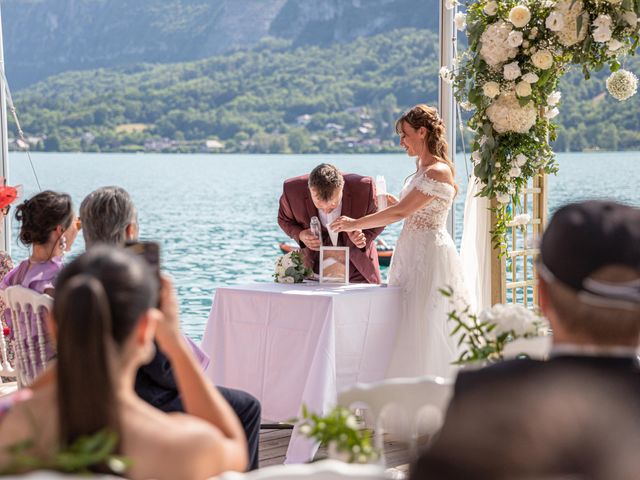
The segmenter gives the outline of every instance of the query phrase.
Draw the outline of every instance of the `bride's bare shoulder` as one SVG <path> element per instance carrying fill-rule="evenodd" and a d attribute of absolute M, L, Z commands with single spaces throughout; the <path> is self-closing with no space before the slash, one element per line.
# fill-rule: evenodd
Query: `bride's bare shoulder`
<path fill-rule="evenodd" d="M 445 183 L 452 185 L 454 184 L 453 172 L 449 166 L 441 162 L 438 162 L 431 166 L 425 171 L 425 176 L 429 178 L 438 182 Z"/>

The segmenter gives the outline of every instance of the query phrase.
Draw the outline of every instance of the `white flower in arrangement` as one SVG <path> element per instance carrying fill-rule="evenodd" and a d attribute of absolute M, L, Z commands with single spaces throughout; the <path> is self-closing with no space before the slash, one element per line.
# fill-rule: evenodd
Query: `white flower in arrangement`
<path fill-rule="evenodd" d="M 624 46 L 624 43 L 616 39 L 613 39 L 608 42 L 607 47 L 609 51 L 614 52 L 615 52 Z"/>
<path fill-rule="evenodd" d="M 459 31 L 463 31 L 466 27 L 466 18 L 467 18 L 466 14 L 465 14 L 461 12 L 456 13 L 456 14 L 454 19 L 456 27 Z"/>
<path fill-rule="evenodd" d="M 480 51 L 480 55 L 485 62 L 490 66 L 496 68 L 510 59 L 514 58 L 518 52 L 517 48 L 510 47 L 507 42 L 509 34 L 512 32 L 512 26 L 503 20 L 498 21 L 489 25 L 482 34 L 480 40 L 481 46 Z"/>
<path fill-rule="evenodd" d="M 479 164 L 481 161 L 481 153 L 478 151 L 476 150 L 472 152 L 471 157 L 472 160 L 475 165 Z"/>
<path fill-rule="evenodd" d="M 589 14 L 584 11 L 584 6 L 582 0 L 559 0 L 556 4 L 552 13 L 557 13 L 562 16 L 564 24 L 562 28 L 555 33 L 560 43 L 566 47 L 571 46 L 583 41 L 586 37 L 588 30 Z M 578 17 L 582 17 L 581 29 L 578 32 Z"/>
<path fill-rule="evenodd" d="M 454 78 L 454 74 L 448 67 L 444 66 L 439 69 L 439 74 L 442 80 L 449 84 L 453 83 Z"/>
<path fill-rule="evenodd" d="M 515 185 L 511 184 L 507 186 L 507 191 L 509 195 L 515 195 L 516 193 L 516 189 Z"/>
<path fill-rule="evenodd" d="M 636 27 L 638 23 L 638 18 L 637 14 L 633 11 L 626 11 L 622 14 L 622 18 L 629 26 Z"/>
<path fill-rule="evenodd" d="M 457 4 L 458 6 L 458 1 L 456 0 L 446 0 L 445 3 L 445 8 L 449 10 L 453 9 Z"/>
<path fill-rule="evenodd" d="M 519 214 L 512 219 L 511 225 L 516 226 L 520 226 L 528 224 L 531 220 L 531 216 L 528 214 Z"/>
<path fill-rule="evenodd" d="M 490 334 L 497 336 L 506 333 L 510 333 L 518 337 L 529 335 L 536 335 L 538 332 L 538 326 L 540 319 L 534 312 L 518 304 L 497 304 L 492 307 L 486 309 L 478 315 L 480 321 L 496 324 L 496 328 Z"/>
<path fill-rule="evenodd" d="M 520 168 L 516 166 L 513 166 L 509 171 L 509 176 L 512 178 L 516 178 L 520 176 L 521 174 L 522 173 Z"/>
<path fill-rule="evenodd" d="M 507 80 L 514 80 L 518 78 L 521 74 L 521 70 L 517 62 L 514 62 L 504 65 L 503 72 L 504 78 Z"/>
<path fill-rule="evenodd" d="M 553 66 L 553 57 L 551 53 L 547 50 L 538 50 L 532 55 L 531 60 L 535 67 L 543 70 L 547 70 Z"/>
<path fill-rule="evenodd" d="M 495 166 L 496 169 L 500 169 L 502 165 L 501 164 L 500 162 L 495 162 L 494 166 Z"/>
<path fill-rule="evenodd" d="M 532 40 L 536 38 L 539 32 L 537 27 L 533 27 L 530 32 L 528 38 Z"/>
<path fill-rule="evenodd" d="M 523 81 L 521 81 L 516 85 L 515 89 L 517 96 L 522 98 L 527 97 L 529 97 L 532 93 L 532 91 L 531 84 L 527 82 Z"/>
<path fill-rule="evenodd" d="M 611 74 L 606 81 L 606 87 L 610 94 L 615 98 L 620 101 L 626 100 L 637 93 L 638 79 L 635 74 L 626 70 L 622 69 Z"/>
<path fill-rule="evenodd" d="M 312 271 L 305 267 L 301 256 L 298 251 L 292 251 L 278 258 L 275 264 L 274 280 L 278 283 L 299 283 L 312 274 Z"/>
<path fill-rule="evenodd" d="M 606 3 L 608 3 L 612 5 L 619 5 L 621 4 L 623 0 L 602 0 Z"/>
<path fill-rule="evenodd" d="M 461 108 L 466 111 L 472 111 L 475 107 L 472 103 L 467 101 L 464 101 L 460 103 Z"/>
<path fill-rule="evenodd" d="M 527 73 L 522 76 L 522 81 L 524 81 L 530 84 L 534 84 L 538 82 L 539 78 L 535 73 L 531 72 Z"/>
<path fill-rule="evenodd" d="M 537 115 L 535 106 L 532 101 L 523 106 L 520 105 L 514 93 L 504 93 L 492 102 L 486 111 L 488 117 L 492 124 L 494 129 L 499 133 L 515 132 L 516 133 L 528 133 L 535 123 L 537 119 Z"/>
<path fill-rule="evenodd" d="M 520 31 L 511 31 L 507 39 L 507 42 L 511 48 L 512 46 L 513 48 L 518 47 L 523 44 L 523 33 Z"/>
<path fill-rule="evenodd" d="M 489 81 L 483 85 L 483 91 L 484 95 L 492 99 L 496 97 L 500 94 L 500 86 L 497 82 L 493 81 Z"/>
<path fill-rule="evenodd" d="M 499 203 L 504 204 L 506 204 L 510 202 L 511 201 L 511 197 L 509 194 L 500 192 L 496 194 L 496 199 Z"/>
<path fill-rule="evenodd" d="M 611 29 L 612 25 L 612 19 L 610 15 L 605 14 L 601 14 L 592 22 L 592 26 L 597 29 L 598 28 L 604 28 Z"/>
<path fill-rule="evenodd" d="M 514 159 L 516 165 L 519 167 L 521 167 L 525 165 L 528 159 L 524 154 L 520 153 Z"/>
<path fill-rule="evenodd" d="M 612 37 L 612 29 L 604 27 L 599 27 L 594 30 L 592 34 L 593 38 L 596 42 L 603 43 L 608 42 Z"/>
<path fill-rule="evenodd" d="M 528 7 L 524 5 L 517 5 L 510 10 L 509 17 L 509 21 L 517 28 L 523 28 L 528 24 L 531 19 L 531 13 Z"/>
<path fill-rule="evenodd" d="M 555 108 L 544 108 L 543 118 L 550 120 L 554 118 L 560 113 L 558 108 L 554 107 Z"/>
<path fill-rule="evenodd" d="M 528 40 L 524 40 L 522 44 L 523 48 L 525 48 L 525 49 L 529 47 L 530 46 L 530 42 Z"/>
<path fill-rule="evenodd" d="M 561 99 L 562 95 L 563 94 L 559 91 L 553 91 L 547 98 L 547 104 L 550 106 L 554 106 L 558 105 Z"/>
<path fill-rule="evenodd" d="M 497 2 L 492 0 L 493 1 L 490 1 L 484 6 L 483 11 L 486 15 L 491 16 L 497 15 L 496 14 L 498 10 L 498 6 Z"/>
<path fill-rule="evenodd" d="M 564 17 L 562 13 L 558 11 L 552 11 L 547 18 L 545 22 L 545 26 L 550 30 L 554 32 L 557 32 L 562 30 L 564 26 Z"/>

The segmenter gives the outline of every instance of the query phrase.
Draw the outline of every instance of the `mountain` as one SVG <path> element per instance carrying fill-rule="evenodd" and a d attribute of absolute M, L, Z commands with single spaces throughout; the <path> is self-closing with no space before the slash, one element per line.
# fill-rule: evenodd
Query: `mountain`
<path fill-rule="evenodd" d="M 54 74 L 69 71 L 136 65 L 140 63 L 172 63 L 201 59 L 254 46 L 267 36 L 289 40 L 294 46 L 307 45 L 329 46 L 337 42 L 350 42 L 358 37 L 374 35 L 405 27 L 437 29 L 438 0 L 291 0 L 0 0 L 2 10 L 7 77 L 13 89 L 18 90 Z"/>

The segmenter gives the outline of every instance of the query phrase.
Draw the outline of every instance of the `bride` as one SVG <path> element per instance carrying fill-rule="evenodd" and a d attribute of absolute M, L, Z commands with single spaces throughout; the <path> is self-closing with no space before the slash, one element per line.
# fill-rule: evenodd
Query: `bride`
<path fill-rule="evenodd" d="M 455 370 L 452 364 L 458 357 L 457 339 L 451 336 L 452 325 L 448 320 L 448 312 L 453 309 L 450 299 L 438 292 L 440 288 L 451 286 L 458 297 L 467 291 L 463 281 L 462 268 L 453 240 L 447 230 L 445 223 L 456 193 L 454 165 L 449 158 L 444 126 L 435 108 L 418 104 L 396 121 L 396 130 L 400 137 L 400 144 L 410 157 L 417 157 L 417 171 L 407 179 L 398 200 L 391 196 L 389 207 L 376 213 L 357 219 L 341 216 L 330 227 L 340 232 L 384 226 L 405 219 L 404 224 L 396 245 L 389 274 L 389 284 L 403 287 L 403 316 L 399 324 L 397 338 L 388 373 L 388 377 L 431 375 L 454 377 Z"/>

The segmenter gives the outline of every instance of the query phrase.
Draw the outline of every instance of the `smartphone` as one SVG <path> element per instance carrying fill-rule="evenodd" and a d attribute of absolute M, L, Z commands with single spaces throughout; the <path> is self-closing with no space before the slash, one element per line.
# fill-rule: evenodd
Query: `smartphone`
<path fill-rule="evenodd" d="M 160 279 L 160 247 L 158 243 L 149 241 L 126 241 L 125 248 L 142 257 L 147 263 L 156 277 Z"/>

